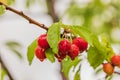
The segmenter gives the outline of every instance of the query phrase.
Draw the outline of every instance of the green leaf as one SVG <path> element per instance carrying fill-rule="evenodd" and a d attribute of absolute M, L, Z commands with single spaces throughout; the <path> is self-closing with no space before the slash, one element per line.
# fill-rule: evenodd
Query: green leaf
<path fill-rule="evenodd" d="M 4 5 L 0 5 L 0 15 L 4 14 L 5 12 L 5 6 Z"/>
<path fill-rule="evenodd" d="M 74 79 L 75 80 L 81 80 L 80 77 L 80 66 L 75 74 Z"/>
<path fill-rule="evenodd" d="M 91 66 L 95 69 L 96 68 L 101 64 L 102 64 L 106 56 L 107 55 L 101 52 L 102 51 L 97 50 L 97 48 L 90 46 L 89 50 L 88 51 L 88 60 Z"/>
<path fill-rule="evenodd" d="M 95 47 L 99 52 L 100 53 L 106 56 L 107 51 L 105 47 L 105 46 L 102 45 L 99 40 L 97 36 L 95 35 L 93 35 L 92 38 L 93 43 L 93 47 Z"/>
<path fill-rule="evenodd" d="M 103 46 L 96 35 L 93 35 L 92 38 L 93 42 L 93 46 L 102 54 L 106 55 L 107 51 L 105 47 L 106 46 Z"/>
<path fill-rule="evenodd" d="M 72 61 L 69 57 L 66 57 L 62 62 L 62 71 L 67 78 L 68 78 L 69 72 L 71 68 L 72 67 L 76 67 L 79 62 L 82 61 L 78 58 L 74 58 L 76 59 Z"/>
<path fill-rule="evenodd" d="M 89 30 L 84 27 L 76 26 L 72 26 L 70 27 L 71 31 L 75 34 L 77 34 L 82 37 L 91 45 L 93 45 L 93 41 L 91 37 L 93 36 L 93 33 L 89 31 Z"/>
<path fill-rule="evenodd" d="M 58 54 L 58 43 L 60 39 L 60 24 L 59 23 L 55 23 L 51 25 L 48 31 L 47 36 L 47 40 L 49 44 L 52 49 L 52 51 L 56 54 Z"/>
<path fill-rule="evenodd" d="M 103 47 L 104 45 L 107 51 L 107 53 L 106 60 L 109 62 L 111 62 L 111 59 L 114 54 L 115 56 L 115 54 L 110 43 L 107 41 L 106 37 L 102 37 L 102 41 Z"/>
<path fill-rule="evenodd" d="M 52 52 L 52 48 L 51 50 L 50 48 L 46 50 L 45 54 L 48 60 L 49 59 L 52 63 L 55 62 L 54 53 Z"/>
<path fill-rule="evenodd" d="M 38 44 L 37 43 L 37 39 L 36 39 L 28 46 L 27 57 L 28 60 L 30 66 L 34 57 L 34 53 L 35 49 L 36 48 Z"/>
<path fill-rule="evenodd" d="M 88 51 L 88 60 L 90 64 L 94 69 L 98 67 L 104 60 L 106 55 L 105 54 L 104 50 L 105 50 L 101 45 L 99 41 L 97 36 L 96 35 L 92 35 L 92 37 L 91 38 L 93 42 L 93 46 L 90 46 L 89 50 Z"/>
<path fill-rule="evenodd" d="M 4 70 L 6 69 L 2 69 L 0 72 L 1 74 L 1 78 L 0 76 L 1 80 L 4 80 L 5 75 L 7 75 L 6 71 Z"/>
<path fill-rule="evenodd" d="M 91 37 L 93 42 L 92 41 L 93 45 L 92 47 L 91 45 L 88 51 L 88 60 L 91 66 L 95 69 L 96 68 L 101 64 L 102 64 L 105 59 L 107 55 L 107 51 L 105 47 L 105 46 L 102 45 L 99 41 L 98 37 L 96 35 L 92 35 Z"/>

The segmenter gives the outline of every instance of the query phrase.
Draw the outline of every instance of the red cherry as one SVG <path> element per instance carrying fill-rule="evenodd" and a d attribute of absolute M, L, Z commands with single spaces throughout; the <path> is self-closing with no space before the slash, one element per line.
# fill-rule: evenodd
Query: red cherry
<path fill-rule="evenodd" d="M 56 58 L 58 59 L 58 62 L 62 62 L 63 59 L 60 57 Z"/>
<path fill-rule="evenodd" d="M 120 55 L 114 55 L 111 59 L 112 64 L 115 66 L 116 66 L 120 67 Z"/>
<path fill-rule="evenodd" d="M 79 53 L 79 48 L 74 44 L 72 44 L 71 47 L 69 54 L 68 54 L 71 58 L 72 60 L 76 59 L 74 58 L 77 57 Z"/>
<path fill-rule="evenodd" d="M 79 51 L 81 52 L 87 49 L 88 45 L 88 43 L 82 38 L 78 37 L 78 38 L 73 39 L 73 42 L 71 42 L 79 47 Z"/>
<path fill-rule="evenodd" d="M 61 40 L 58 45 L 58 47 L 60 55 L 65 54 L 65 55 L 68 54 L 69 50 L 70 50 L 71 44 L 69 40 L 65 39 L 63 40 Z"/>
<path fill-rule="evenodd" d="M 39 46 L 37 46 L 35 50 L 36 57 L 42 62 L 46 57 L 45 54 L 45 50 Z"/>
<path fill-rule="evenodd" d="M 39 36 L 41 37 L 38 38 L 38 45 L 43 48 L 46 49 L 50 48 L 49 47 L 49 45 L 47 41 L 47 34 L 43 34 Z"/>
<path fill-rule="evenodd" d="M 108 63 L 104 63 L 103 66 L 103 71 L 108 75 L 112 75 L 114 71 L 114 66 L 113 68 L 112 64 Z"/>
<path fill-rule="evenodd" d="M 67 56 L 65 55 L 58 55 L 60 54 L 56 55 L 55 53 L 55 56 L 58 60 L 59 62 L 63 62 L 61 61 Z"/>

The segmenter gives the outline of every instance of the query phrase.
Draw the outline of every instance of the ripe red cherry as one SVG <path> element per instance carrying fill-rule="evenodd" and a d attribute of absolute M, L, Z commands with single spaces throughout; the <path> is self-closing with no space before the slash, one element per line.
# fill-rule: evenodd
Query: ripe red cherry
<path fill-rule="evenodd" d="M 115 66 L 119 66 L 120 68 L 120 55 L 114 55 L 111 59 L 112 64 Z"/>
<path fill-rule="evenodd" d="M 42 62 L 46 57 L 45 54 L 45 50 L 39 46 L 37 46 L 35 50 L 36 57 Z"/>
<path fill-rule="evenodd" d="M 63 62 L 61 61 L 67 56 L 63 54 L 61 55 L 59 54 L 54 56 L 58 59 L 59 62 Z"/>
<path fill-rule="evenodd" d="M 49 45 L 47 41 L 47 34 L 43 34 L 39 36 L 41 37 L 38 38 L 38 45 L 43 48 L 46 49 L 50 48 L 49 47 Z"/>
<path fill-rule="evenodd" d="M 66 39 L 62 40 L 61 40 L 58 45 L 59 52 L 62 56 L 62 54 L 67 54 L 69 52 L 71 45 L 70 41 Z"/>
<path fill-rule="evenodd" d="M 112 64 L 108 63 L 104 63 L 103 66 L 103 71 L 108 75 L 112 75 L 114 71 L 114 66 L 113 68 Z"/>
<path fill-rule="evenodd" d="M 78 46 L 79 48 L 80 53 L 81 52 L 87 49 L 88 45 L 88 44 L 83 38 L 77 37 L 79 38 L 74 38 L 72 43 Z"/>
<path fill-rule="evenodd" d="M 72 60 L 76 59 L 74 58 L 77 57 L 79 53 L 79 48 L 74 44 L 72 44 L 71 47 L 69 54 L 68 54 L 71 58 Z"/>

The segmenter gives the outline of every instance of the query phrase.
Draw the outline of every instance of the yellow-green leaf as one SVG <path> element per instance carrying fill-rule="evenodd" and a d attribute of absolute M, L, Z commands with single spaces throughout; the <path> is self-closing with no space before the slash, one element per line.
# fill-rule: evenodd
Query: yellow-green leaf
<path fill-rule="evenodd" d="M 105 59 L 106 55 L 106 54 L 103 53 L 98 50 L 97 49 L 97 48 L 91 46 L 88 51 L 88 61 L 93 68 L 95 69 L 96 68 L 101 64 L 102 64 Z"/>
<path fill-rule="evenodd" d="M 102 41 L 103 47 L 104 45 L 107 51 L 106 61 L 107 60 L 109 62 L 111 62 L 111 59 L 114 54 L 115 56 L 115 53 L 112 48 L 111 44 L 109 43 L 105 37 L 102 37 Z"/>
<path fill-rule="evenodd" d="M 29 64 L 30 66 L 34 57 L 34 53 L 35 49 L 36 48 L 38 44 L 37 43 L 37 39 L 35 40 L 28 46 L 27 57 Z"/>
<path fill-rule="evenodd" d="M 47 59 L 49 59 L 52 63 L 55 62 L 54 53 L 53 53 L 51 48 L 47 49 L 45 52 L 45 56 L 46 54 Z"/>
<path fill-rule="evenodd" d="M 58 43 L 60 39 L 60 27 L 59 23 L 55 23 L 51 25 L 48 31 L 47 36 L 47 40 L 49 44 L 52 49 L 52 50 L 56 55 L 58 52 Z"/>
<path fill-rule="evenodd" d="M 67 78 L 68 78 L 69 72 L 71 68 L 72 67 L 76 67 L 77 65 L 81 60 L 78 58 L 74 58 L 76 59 L 72 61 L 68 56 L 62 61 L 62 71 L 66 77 Z"/>

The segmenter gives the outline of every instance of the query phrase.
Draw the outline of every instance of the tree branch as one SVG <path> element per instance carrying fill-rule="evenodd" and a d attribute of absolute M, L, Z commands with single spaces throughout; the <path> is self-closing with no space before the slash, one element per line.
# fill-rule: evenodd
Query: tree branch
<path fill-rule="evenodd" d="M 53 21 L 54 22 L 58 22 L 59 20 L 59 19 L 55 12 L 54 3 L 55 5 L 55 0 L 46 0 L 46 4 L 48 9 L 48 13 L 49 13 Z M 67 79 L 62 71 L 62 64 L 60 62 L 60 72 L 62 79 L 63 80 L 67 80 Z"/>
<path fill-rule="evenodd" d="M 46 4 L 48 9 L 48 13 L 49 13 L 53 21 L 54 22 L 58 22 L 59 20 L 59 19 L 56 13 L 55 12 L 54 3 L 55 5 L 55 0 L 46 0 Z M 62 79 L 63 80 L 68 80 L 65 76 L 63 72 L 62 71 L 62 63 L 60 63 L 60 72 Z"/>
<path fill-rule="evenodd" d="M 13 9 L 13 8 L 8 6 L 5 4 L 1 2 L 0 1 L 0 5 L 4 5 L 7 11 L 8 10 L 14 13 L 15 13 L 20 16 L 24 18 L 30 22 L 28 23 L 31 23 L 37 25 L 37 26 L 46 30 L 48 30 L 48 29 L 45 25 L 38 22 L 34 20 L 26 15 L 21 11 L 19 11 L 15 9 Z M 53 22 L 58 22 L 59 21 L 58 17 L 55 12 L 54 6 L 55 0 L 46 0 L 47 5 L 48 9 L 48 11 L 53 20 Z M 2 62 L 3 68 L 7 71 L 8 75 L 9 76 L 11 80 L 13 80 L 13 79 L 8 70 L 5 66 L 3 62 L 2 60 Z M 63 73 L 64 72 L 61 72 L 62 67 L 60 66 L 61 67 L 60 70 L 61 75 L 63 80 L 67 80 Z M 61 64 L 60 63 L 60 65 L 61 65 Z"/>
<path fill-rule="evenodd" d="M 13 9 L 13 8 L 8 6 L 5 4 L 1 2 L 0 1 L 0 5 L 4 5 L 6 9 L 7 10 L 8 10 L 15 13 L 20 16 L 24 18 L 29 21 L 29 23 L 37 25 L 37 26 L 46 30 L 48 30 L 47 26 L 45 26 L 45 25 L 38 22 L 29 17 L 22 12 L 24 11 L 19 11 L 15 9 Z"/>
<path fill-rule="evenodd" d="M 6 72 L 10 80 L 14 80 L 14 79 L 10 72 L 7 68 L 2 59 L 1 58 L 0 56 L 0 62 L 3 69 L 5 69 Z"/>
<path fill-rule="evenodd" d="M 53 22 L 58 22 L 59 20 L 58 16 L 56 15 L 54 6 L 55 0 L 46 0 L 46 4 L 48 9 L 48 13 L 49 13 L 53 20 Z"/>
<path fill-rule="evenodd" d="M 55 0 L 46 0 L 47 8 L 48 8 L 48 12 L 50 15 L 53 21 L 54 22 L 58 22 L 59 20 L 58 16 L 56 15 L 54 6 L 55 2 Z M 62 71 L 62 64 L 60 62 L 60 72 L 62 79 L 63 80 L 67 80 L 67 79 Z"/>

